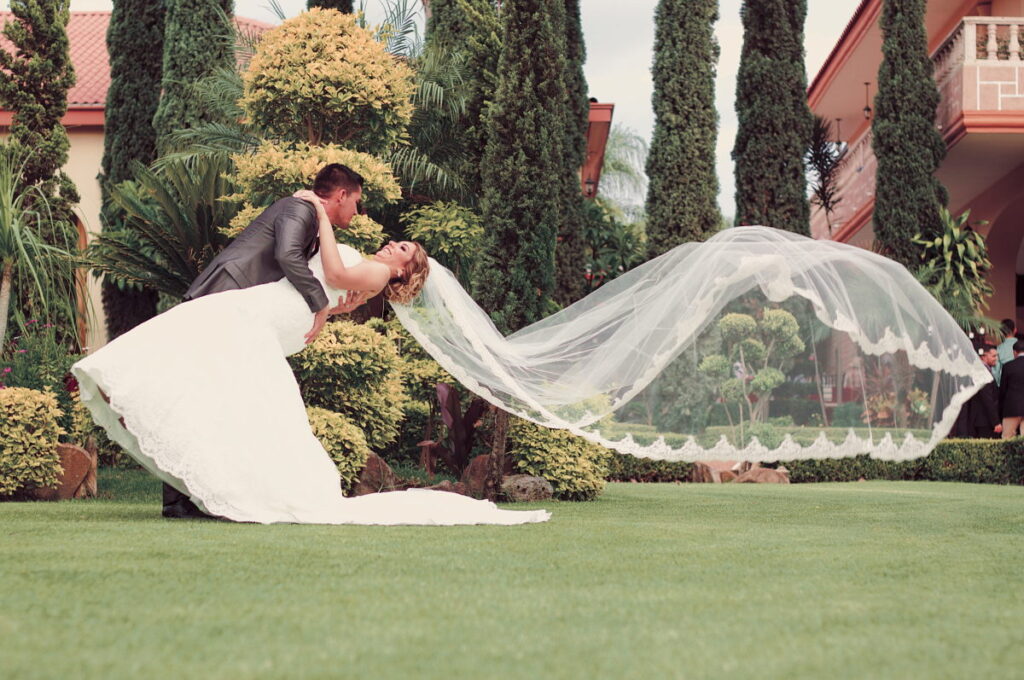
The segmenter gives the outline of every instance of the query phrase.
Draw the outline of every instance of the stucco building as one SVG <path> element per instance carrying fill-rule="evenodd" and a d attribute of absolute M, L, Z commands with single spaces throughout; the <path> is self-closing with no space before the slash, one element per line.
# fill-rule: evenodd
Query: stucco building
<path fill-rule="evenodd" d="M 925 19 L 930 52 L 941 97 L 936 123 L 949 148 L 937 175 L 949 191 L 949 208 L 955 215 L 970 209 L 972 223 L 987 239 L 993 267 L 990 277 L 995 290 L 989 309 L 990 316 L 1024 318 L 1024 173 L 1024 0 L 928 0 Z M 873 213 L 877 164 L 871 145 L 871 109 L 877 89 L 877 74 L 882 58 L 882 36 L 879 23 L 884 0 L 863 0 L 808 90 L 810 109 L 831 121 L 848 147 L 839 185 L 842 201 L 831 215 L 816 207 L 812 215 L 812 234 L 817 238 L 828 238 L 870 248 L 874 237 Z"/>

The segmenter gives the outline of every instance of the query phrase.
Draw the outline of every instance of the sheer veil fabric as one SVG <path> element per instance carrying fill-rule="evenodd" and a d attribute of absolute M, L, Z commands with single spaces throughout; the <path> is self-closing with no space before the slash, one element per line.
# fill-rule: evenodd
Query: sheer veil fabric
<path fill-rule="evenodd" d="M 562 311 L 504 337 L 446 268 L 433 261 L 426 287 L 413 304 L 393 306 L 402 323 L 435 359 L 468 389 L 509 412 L 547 427 L 565 429 L 620 452 L 656 459 L 693 461 L 712 459 L 767 461 L 841 457 L 862 454 L 893 461 L 926 455 L 949 431 L 962 404 L 992 378 L 959 326 L 903 266 L 876 254 L 837 242 L 820 241 L 764 227 L 726 228 L 704 243 L 686 243 L 616 278 Z"/>

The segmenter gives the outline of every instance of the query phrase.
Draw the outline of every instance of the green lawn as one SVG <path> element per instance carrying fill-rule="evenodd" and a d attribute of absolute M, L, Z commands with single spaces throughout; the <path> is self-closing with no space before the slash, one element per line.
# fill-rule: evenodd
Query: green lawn
<path fill-rule="evenodd" d="M 802 485 L 611 485 L 597 503 L 546 503 L 555 516 L 546 524 L 499 528 L 261 526 L 159 519 L 156 484 L 139 471 L 104 474 L 105 499 L 54 504 L 0 504 L 0 678 L 567 678 L 1009 678 L 1024 674 L 1024 488 L 924 482 Z"/>

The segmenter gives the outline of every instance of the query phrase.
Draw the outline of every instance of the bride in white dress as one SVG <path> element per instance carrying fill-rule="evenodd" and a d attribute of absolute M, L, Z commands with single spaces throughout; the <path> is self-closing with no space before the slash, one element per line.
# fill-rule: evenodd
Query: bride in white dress
<path fill-rule="evenodd" d="M 81 398 L 98 424 L 149 472 L 187 494 L 205 513 L 241 522 L 394 525 L 518 524 L 548 520 L 548 511 L 508 511 L 486 502 L 451 493 L 417 489 L 347 498 L 342 495 L 337 468 L 311 430 L 297 384 L 285 357 L 302 350 L 309 325 L 309 306 L 287 280 L 204 296 L 177 306 L 121 336 L 79 362 L 71 369 L 79 382 Z M 314 201 L 321 219 L 321 249 L 309 265 L 331 300 L 356 291 L 371 295 L 383 289 L 402 300 L 421 285 L 427 274 L 426 256 L 421 246 L 412 242 L 390 243 L 367 261 L 349 246 L 337 245 L 328 219 L 318 201 Z M 390 283 L 402 271 L 407 284 Z"/>

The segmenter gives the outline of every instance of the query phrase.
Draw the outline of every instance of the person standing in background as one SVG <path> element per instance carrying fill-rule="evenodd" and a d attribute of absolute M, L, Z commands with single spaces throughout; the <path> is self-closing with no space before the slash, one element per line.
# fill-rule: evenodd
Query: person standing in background
<path fill-rule="evenodd" d="M 1012 319 L 1007 318 L 1002 320 L 1001 325 L 1001 330 L 1004 338 L 997 348 L 998 360 L 992 372 L 997 385 L 1001 383 L 1002 370 L 1003 366 L 1014 359 L 1014 345 L 1017 340 L 1016 335 L 1016 322 Z"/>
<path fill-rule="evenodd" d="M 965 405 L 966 425 L 964 435 L 971 438 L 996 438 L 1004 430 L 1000 420 L 999 397 L 999 388 L 995 382 L 985 384 Z M 997 348 L 993 345 L 987 344 L 982 346 L 980 356 L 981 360 L 989 370 L 993 372 L 998 363 Z"/>
<path fill-rule="evenodd" d="M 999 385 L 999 404 L 1002 421 L 1002 439 L 1016 438 L 1022 420 L 1024 420 L 1024 360 L 1019 358 L 1024 352 L 1024 340 L 1019 340 L 1013 345 L 1014 359 L 1002 367 L 1002 379 Z"/>

